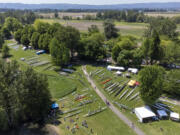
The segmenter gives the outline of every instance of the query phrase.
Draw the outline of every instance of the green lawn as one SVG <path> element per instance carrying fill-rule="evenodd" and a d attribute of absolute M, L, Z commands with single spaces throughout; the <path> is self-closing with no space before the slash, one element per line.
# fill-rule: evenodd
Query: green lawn
<path fill-rule="evenodd" d="M 55 100 L 59 105 L 62 111 L 65 111 L 73 108 L 78 106 L 79 102 L 74 100 L 74 99 L 77 95 L 78 94 L 85 94 L 86 96 L 85 100 L 93 100 L 94 102 L 90 104 L 80 107 L 80 111 L 81 109 L 83 111 L 78 115 L 79 119 L 77 120 L 76 121 L 76 116 L 70 117 L 79 125 L 80 129 L 76 131 L 75 135 L 84 135 L 89 133 L 91 128 L 92 128 L 93 132 L 94 135 L 98 134 L 99 135 L 119 135 L 120 132 L 123 135 L 135 135 L 135 133 L 125 124 L 109 109 L 107 109 L 104 111 L 100 113 L 93 116 L 84 118 L 83 115 L 87 114 L 89 110 L 94 111 L 92 110 L 96 110 L 100 107 L 104 107 L 106 106 L 91 88 L 84 75 L 82 72 L 81 66 L 75 66 L 73 67 L 77 70 L 72 74 L 64 75 L 60 75 L 59 72 L 55 72 L 54 70 L 47 69 L 49 70 L 44 70 L 47 65 L 43 65 L 41 66 L 33 67 L 36 71 L 42 74 L 46 74 L 48 78 L 50 91 L 52 95 L 53 100 Z M 35 57 L 37 57 L 35 53 L 37 51 L 31 50 L 23 51 L 21 46 L 16 50 L 11 46 L 10 54 L 12 55 L 11 60 L 17 60 L 20 64 L 22 69 L 26 69 L 29 65 L 24 61 L 20 61 L 21 58 L 25 58 L 25 60 L 31 59 Z M 61 135 L 71 135 L 72 133 L 67 128 L 68 125 L 71 129 L 74 125 L 74 124 L 69 122 L 70 118 L 68 118 L 64 121 L 63 117 L 69 114 L 63 114 L 65 115 L 61 115 L 59 119 L 62 123 L 58 125 L 58 129 Z M 77 87 L 77 88 L 76 92 L 69 94 L 64 98 L 68 98 L 62 101 L 59 101 L 64 94 L 71 90 L 70 88 L 74 88 L 72 87 Z M 42 61 L 47 60 L 51 61 L 50 60 L 50 55 L 46 54 L 45 54 L 38 56 L 38 60 Z M 83 120 L 86 120 L 89 128 L 82 127 L 81 124 Z M 9 43 L 9 41 L 6 42 Z"/>
<path fill-rule="evenodd" d="M 137 117 L 129 111 L 127 110 L 121 109 L 117 106 L 120 110 L 141 129 L 148 135 L 179 135 L 179 131 L 180 125 L 179 123 L 173 122 L 169 120 L 159 121 L 145 124 L 139 123 Z M 103 81 L 99 81 L 99 79 L 98 75 L 94 75 L 93 78 L 100 89 L 111 101 L 115 101 L 119 103 L 123 104 L 129 107 L 130 108 L 140 107 L 144 105 L 141 99 L 137 101 L 135 100 L 129 101 L 125 99 L 125 98 L 127 94 L 125 95 L 123 99 L 120 100 L 118 99 L 121 94 L 127 89 L 132 89 L 127 87 L 121 92 L 119 96 L 115 97 L 114 98 L 114 93 L 113 95 L 109 95 L 105 90 L 104 92 L 103 85 L 100 83 Z M 124 81 L 129 80 L 123 77 L 117 77 L 117 76 L 112 73 L 114 72 L 107 71 L 105 67 L 98 67 L 88 66 L 87 69 L 89 73 L 94 71 L 98 69 L 104 69 L 102 73 L 99 74 L 105 73 L 105 76 L 109 76 L 109 78 L 113 78 L 113 82 L 119 82 L 123 80 Z M 180 113 L 180 106 L 170 105 L 174 108 L 170 108 L 175 111 Z M 138 80 L 138 75 L 133 75 L 131 79 L 135 79 Z M 139 91 L 138 90 L 138 89 L 136 89 L 132 96 Z"/>

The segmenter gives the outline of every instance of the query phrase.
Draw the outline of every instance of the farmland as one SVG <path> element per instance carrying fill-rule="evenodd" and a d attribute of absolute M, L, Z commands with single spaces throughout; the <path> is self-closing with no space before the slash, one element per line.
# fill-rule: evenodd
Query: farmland
<path fill-rule="evenodd" d="M 65 26 L 71 26 L 76 28 L 82 32 L 86 32 L 91 25 L 97 25 L 101 32 L 103 32 L 103 21 L 95 21 L 91 20 L 93 21 L 85 20 L 69 20 L 53 19 L 41 19 L 41 21 L 50 23 L 51 24 L 57 22 L 55 23 L 59 23 Z M 135 23 L 119 22 L 115 22 L 116 27 L 119 29 L 121 34 L 126 35 L 133 35 L 139 38 L 142 36 L 145 30 L 148 25 L 149 24 L 141 23 Z"/>
<path fill-rule="evenodd" d="M 51 67 L 47 69 L 48 64 L 41 65 L 39 64 L 32 64 L 31 67 L 39 73 L 47 75 L 48 78 L 50 91 L 52 95 L 53 100 L 57 102 L 62 110 L 63 111 L 67 111 L 74 108 L 79 107 L 77 106 L 81 103 L 73 99 L 78 95 L 86 94 L 86 100 L 91 100 L 94 102 L 89 104 L 81 106 L 79 110 L 81 111 L 77 116 L 73 116 L 64 120 L 64 117 L 74 112 L 68 114 L 60 115 L 60 117 L 55 120 L 50 119 L 48 122 L 53 123 L 58 121 L 62 124 L 57 125 L 56 128 L 61 135 L 71 134 L 71 131 L 67 129 L 68 125 L 71 129 L 74 125 L 76 123 L 79 127 L 75 134 L 80 135 L 88 134 L 91 128 L 95 134 L 106 135 L 113 134 L 117 134 L 120 132 L 125 135 L 127 134 L 134 135 L 135 133 L 129 128 L 115 115 L 108 108 L 102 112 L 93 116 L 89 117 L 82 117 L 90 111 L 96 110 L 100 107 L 104 107 L 106 106 L 101 100 L 95 93 L 92 89 L 82 73 L 81 66 L 75 66 L 72 68 L 76 69 L 76 73 L 64 75 L 54 71 L 53 68 L 57 68 L 52 65 Z M 12 56 L 9 60 L 16 60 L 20 63 L 22 70 L 28 67 L 30 62 L 29 61 L 36 58 L 40 61 L 49 61 L 50 57 L 47 53 L 36 57 L 35 50 L 28 50 L 26 51 L 22 50 L 22 46 L 12 43 L 15 41 L 7 41 L 7 43 L 11 49 L 10 52 Z M 80 125 L 85 119 L 88 125 L 88 129 Z M 72 87 L 76 87 L 76 92 L 71 92 Z M 25 58 L 25 61 L 20 60 L 21 58 Z M 66 94 L 68 90 L 71 94 Z M 65 100 L 60 100 L 63 96 Z M 69 122 L 73 120 L 76 122 L 71 122 Z M 115 126 L 117 128 L 111 128 Z M 78 116 L 78 120 L 77 117 Z"/>
<path fill-rule="evenodd" d="M 160 16 L 172 18 L 173 17 L 180 16 L 180 13 L 178 12 L 146 12 L 145 15 L 153 17 L 157 17 Z"/>
<path fill-rule="evenodd" d="M 87 32 L 89 27 L 92 25 L 97 25 L 101 32 L 105 31 L 103 29 L 103 21 L 85 20 L 69 20 L 53 19 L 40 19 L 41 21 L 51 23 L 49 24 L 55 23 L 59 23 L 65 26 L 71 26 L 76 28 L 82 32 Z M 118 31 L 123 35 L 131 35 L 136 37 L 137 38 L 141 38 L 143 35 L 145 30 L 147 29 L 148 25 L 147 23 L 135 23 L 121 22 L 115 21 L 115 23 L 116 27 L 120 30 Z M 180 25 L 177 25 L 177 31 L 180 31 Z"/>
<path fill-rule="evenodd" d="M 78 18 L 76 17 L 82 18 L 87 15 L 96 16 L 96 12 L 84 12 L 80 13 L 66 12 L 59 12 L 58 15 L 58 17 L 62 18 L 64 16 L 68 16 L 73 18 L 74 19 Z M 46 18 L 54 18 L 54 13 L 37 13 L 37 14 Z"/>

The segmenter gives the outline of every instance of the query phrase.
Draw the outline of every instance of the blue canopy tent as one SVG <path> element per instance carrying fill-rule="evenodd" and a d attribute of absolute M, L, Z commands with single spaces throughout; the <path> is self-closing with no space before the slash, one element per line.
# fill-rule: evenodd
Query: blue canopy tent
<path fill-rule="evenodd" d="M 38 55 L 46 53 L 45 52 L 45 50 L 41 50 L 35 53 Z"/>
<path fill-rule="evenodd" d="M 54 103 L 51 105 L 51 109 L 58 109 L 59 107 L 60 106 L 56 103 Z"/>

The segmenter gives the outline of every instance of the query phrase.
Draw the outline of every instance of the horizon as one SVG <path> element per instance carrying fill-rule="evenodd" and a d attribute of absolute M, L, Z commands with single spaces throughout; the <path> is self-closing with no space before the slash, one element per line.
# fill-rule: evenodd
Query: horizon
<path fill-rule="evenodd" d="M 70 4 L 87 5 L 113 5 L 130 4 L 139 4 L 143 3 L 141 4 L 156 3 L 172 3 L 176 2 L 179 3 L 180 1 L 180 0 L 172 0 L 174 1 L 166 0 L 159 0 L 158 2 L 154 0 L 137 0 L 139 1 L 135 0 L 132 0 L 127 2 L 126 0 L 117 0 L 113 2 L 110 0 L 104 0 L 96 2 L 96 0 L 89 0 L 85 2 L 82 0 L 78 0 L 74 2 L 73 1 L 75 0 L 61 0 L 61 2 L 58 0 L 51 0 L 51 2 L 50 2 L 47 0 L 39 0 L 35 1 L 33 0 L 29 0 L 28 2 L 24 0 L 9 0 L 3 1 L 5 0 L 0 0 L 0 3 L 7 4 Z M 95 3 L 97 4 L 94 4 Z"/>

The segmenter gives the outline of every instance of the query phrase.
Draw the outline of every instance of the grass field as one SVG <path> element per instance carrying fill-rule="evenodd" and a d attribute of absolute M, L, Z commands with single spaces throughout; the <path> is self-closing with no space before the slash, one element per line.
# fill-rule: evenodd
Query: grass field
<path fill-rule="evenodd" d="M 61 135 L 72 135 L 71 131 L 67 129 L 67 125 L 71 129 L 74 125 L 74 123 L 78 124 L 79 128 L 76 132 L 75 135 L 87 135 L 90 133 L 90 129 L 92 129 L 94 135 L 98 134 L 99 135 L 117 135 L 120 133 L 123 135 L 135 135 L 135 133 L 126 125 L 115 115 L 111 111 L 111 110 L 107 108 L 106 110 L 100 113 L 90 117 L 83 117 L 83 115 L 87 114 L 91 109 L 91 111 L 99 109 L 99 107 L 104 107 L 106 106 L 96 94 L 92 89 L 86 79 L 82 72 L 81 67 L 82 66 L 75 66 L 73 67 L 77 70 L 72 74 L 64 75 L 59 74 L 59 72 L 55 72 L 54 70 L 49 70 L 51 69 L 44 70 L 47 65 L 43 65 L 39 66 L 35 66 L 37 67 L 32 66 L 36 71 L 42 74 L 46 74 L 48 78 L 49 83 L 49 87 L 52 95 L 53 100 L 57 102 L 59 105 L 62 111 L 66 111 L 76 107 L 78 106 L 80 102 L 74 100 L 74 98 L 78 95 L 85 94 L 86 96 L 84 100 L 91 100 L 95 101 L 93 103 L 81 106 L 79 110 L 83 111 L 79 114 L 70 118 L 66 118 L 64 122 L 64 117 L 72 113 L 68 113 L 60 116 L 56 121 L 60 121 L 60 124 L 54 127 L 60 134 Z M 29 65 L 27 63 L 28 59 L 34 59 L 37 57 L 35 53 L 37 51 L 33 50 L 22 51 L 22 46 L 18 46 L 20 48 L 14 47 L 18 45 L 10 45 L 12 46 L 8 46 L 11 48 L 10 53 L 12 55 L 9 60 L 17 60 L 20 64 L 22 69 L 26 69 Z M 77 88 L 76 92 L 67 95 L 63 101 L 59 101 L 65 93 L 72 87 L 77 87 Z M 50 56 L 48 54 L 45 54 L 38 56 L 38 60 L 42 61 L 47 60 L 45 61 L 50 60 Z M 83 120 L 87 120 L 88 128 L 82 127 L 81 124 Z M 25 58 L 25 61 L 21 61 L 20 58 Z M 75 122 L 71 124 L 70 120 L 74 120 Z M 6 43 L 11 44 L 12 42 L 13 41 L 9 41 Z M 50 123 L 54 122 L 54 120 L 49 120 Z M 78 115 L 78 119 L 76 119 L 77 117 Z M 32 134 L 35 135 L 37 134 Z"/>
<path fill-rule="evenodd" d="M 156 17 L 160 16 L 167 17 L 171 18 L 176 16 L 180 16 L 180 12 L 146 12 L 145 15 L 152 16 L 152 17 Z"/>
<path fill-rule="evenodd" d="M 50 23 L 51 24 L 56 22 L 66 26 L 70 26 L 74 27 L 78 29 L 82 32 L 86 32 L 88 31 L 88 27 L 90 27 L 92 25 L 97 25 L 101 32 L 103 32 L 103 21 L 97 21 L 91 20 L 93 21 L 87 20 L 68 20 L 52 19 L 41 19 L 41 21 Z M 143 34 L 145 30 L 148 25 L 149 24 L 141 23 L 135 23 L 119 22 L 115 22 L 116 27 L 119 29 L 121 34 L 124 35 L 132 35 L 138 38 L 140 38 Z"/>
<path fill-rule="evenodd" d="M 78 18 L 76 17 L 82 18 L 84 18 L 82 17 L 87 15 L 96 16 L 96 12 L 83 12 L 79 13 L 67 12 L 59 12 L 58 15 L 58 17 L 62 18 L 64 16 L 68 16 L 73 18 L 74 19 Z M 37 13 L 37 14 L 46 18 L 54 18 L 54 13 Z"/>
<path fill-rule="evenodd" d="M 141 129 L 148 135 L 179 135 L 179 131 L 180 125 L 179 123 L 173 122 L 169 120 L 163 120 L 155 122 L 144 124 L 139 123 L 137 118 L 134 113 L 133 115 L 130 110 L 121 109 L 117 106 L 120 110 Z M 127 106 L 132 109 L 132 108 L 139 107 L 143 106 L 145 104 L 141 101 L 143 100 L 135 100 L 129 101 L 128 102 L 129 98 L 126 99 L 127 94 L 121 99 L 119 99 L 120 95 L 126 90 L 129 89 L 129 91 L 132 89 L 127 86 L 126 86 L 124 90 L 121 92 L 119 96 L 115 97 L 114 98 L 115 93 L 111 95 L 102 88 L 105 87 L 101 84 L 102 80 L 100 82 L 99 79 L 100 79 L 97 74 L 96 76 L 95 74 L 93 77 L 96 82 L 97 85 L 104 94 L 112 101 L 119 102 L 117 103 L 123 104 Z M 101 70 L 103 69 L 103 72 L 102 72 L 98 75 L 103 74 L 102 73 L 109 78 L 113 78 L 112 82 L 124 82 L 128 80 L 127 78 L 121 77 L 117 77 L 114 73 L 116 72 L 113 72 L 107 71 L 105 67 L 89 66 L 87 68 L 89 73 L 94 71 L 98 69 Z M 176 106 L 171 104 L 165 103 L 171 106 L 173 111 L 178 112 L 180 113 L 180 106 Z M 132 79 L 138 80 L 138 75 L 132 75 Z M 131 97 L 136 94 L 135 93 L 139 92 L 138 87 L 130 97 Z"/>

